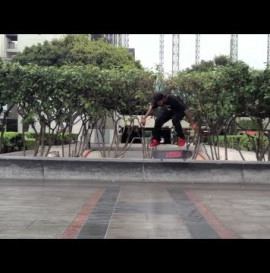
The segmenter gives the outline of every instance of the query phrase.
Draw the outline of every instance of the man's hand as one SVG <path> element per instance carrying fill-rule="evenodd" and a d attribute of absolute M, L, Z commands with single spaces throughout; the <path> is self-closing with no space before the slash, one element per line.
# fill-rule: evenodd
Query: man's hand
<path fill-rule="evenodd" d="M 144 117 L 141 118 L 141 123 L 142 127 L 144 127 L 146 123 L 146 118 Z"/>
<path fill-rule="evenodd" d="M 197 131 L 198 133 L 199 129 L 198 125 L 194 122 L 190 124 L 192 128 L 196 133 Z"/>

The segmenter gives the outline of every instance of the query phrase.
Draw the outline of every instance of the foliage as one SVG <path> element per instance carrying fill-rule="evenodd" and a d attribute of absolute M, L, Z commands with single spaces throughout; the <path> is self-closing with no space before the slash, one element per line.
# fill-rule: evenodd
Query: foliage
<path fill-rule="evenodd" d="M 3 138 L 2 148 L 1 153 L 6 153 L 11 152 L 18 151 L 22 150 L 22 138 L 20 133 L 16 132 L 5 132 Z"/>
<path fill-rule="evenodd" d="M 230 148 L 234 149 L 239 150 L 251 151 L 256 152 L 256 149 L 254 149 L 254 146 L 247 135 L 229 135 L 227 136 L 226 137 L 227 143 L 227 147 Z M 218 142 L 215 143 L 215 145 L 219 145 L 220 147 L 224 147 L 224 136 L 219 136 L 218 138 Z M 263 141 L 263 150 L 264 148 L 265 150 L 268 145 L 268 141 L 266 136 L 264 136 Z M 255 140 L 258 140 L 258 137 L 254 137 Z"/>
<path fill-rule="evenodd" d="M 241 130 L 258 130 L 260 129 L 257 123 L 253 120 L 239 120 L 237 123 L 238 128 Z"/>
<path fill-rule="evenodd" d="M 150 99 L 155 90 L 156 79 L 161 75 L 135 68 L 134 64 L 120 66 L 116 69 L 106 68 L 105 61 L 100 63 L 100 67 L 96 66 L 97 62 L 89 64 L 83 64 L 84 57 L 78 55 L 75 59 L 79 61 L 74 65 L 70 63 L 50 66 L 32 64 L 24 65 L 17 63 L 4 63 L 0 65 L 0 110 L 9 102 L 18 104 L 18 110 L 23 119 L 23 125 L 29 124 L 33 126 L 38 123 L 41 129 L 32 135 L 42 144 L 55 143 L 55 136 L 59 133 L 65 134 L 66 130 L 71 132 L 76 118 L 81 118 L 85 137 L 89 130 L 100 125 L 108 117 L 112 117 L 115 113 L 128 115 L 141 114 L 147 110 Z M 203 69 L 186 71 L 181 71 L 175 76 L 163 81 L 165 90 L 180 95 L 186 102 L 192 111 L 197 123 L 208 130 L 213 137 L 222 134 L 229 134 L 236 117 L 248 116 L 257 124 L 257 128 L 262 129 L 263 119 L 269 117 L 270 93 L 270 70 L 261 71 L 251 70 L 244 62 L 231 62 L 225 55 L 216 58 L 211 65 L 205 65 Z M 68 40 L 62 39 L 69 45 L 69 40 L 79 39 L 80 43 L 77 47 L 69 47 L 70 51 L 84 52 L 89 46 L 83 47 L 84 43 L 88 45 L 88 37 L 79 35 L 75 37 L 69 36 Z M 262 138 L 257 141 L 259 149 L 264 149 Z M 215 138 L 211 138 L 212 143 L 220 144 Z M 106 41 L 99 41 L 101 48 Z M 45 133 L 49 133 L 49 138 Z"/>
<path fill-rule="evenodd" d="M 210 70 L 212 70 L 216 67 L 224 67 L 236 65 L 244 62 L 240 61 L 232 62 L 230 57 L 225 55 L 221 55 L 219 56 L 214 56 L 216 57 L 212 60 L 208 61 L 202 60 L 199 64 L 195 64 L 191 66 L 192 67 L 185 70 L 187 72 L 206 72 Z"/>
<path fill-rule="evenodd" d="M 251 80 L 250 84 L 246 86 L 246 90 L 244 99 L 242 103 L 245 105 L 245 113 L 249 116 L 263 118 L 270 117 L 270 106 L 269 108 L 270 102 L 270 70 L 268 69 L 262 71 L 258 71 L 254 70 L 252 74 Z"/>
<path fill-rule="evenodd" d="M 18 111 L 22 118 L 23 125 L 31 125 L 35 131 L 35 137 L 41 146 L 54 143 L 57 132 L 65 132 L 68 128 L 72 128 L 76 118 L 80 117 L 84 126 L 88 123 L 94 125 L 98 121 L 111 115 L 112 111 L 116 111 L 120 113 L 134 114 L 135 111 L 139 112 L 146 107 L 154 91 L 154 85 L 155 77 L 153 73 L 133 68 L 134 69 L 127 68 L 110 70 L 97 67 L 90 65 L 64 65 L 60 67 L 50 66 L 50 67 L 34 65 L 34 64 L 22 66 L 17 63 L 10 63 L 3 66 L 0 72 L 2 90 L 6 90 L 8 97 L 18 104 Z M 37 122 L 40 127 L 40 132 L 35 129 Z M 50 138 L 46 136 L 45 132 L 49 132 Z M 12 84 L 6 79 L 12 79 Z"/>
<path fill-rule="evenodd" d="M 214 61 L 206 61 L 202 60 L 199 64 L 195 64 L 191 66 L 191 69 L 186 69 L 186 72 L 194 72 L 192 71 L 199 72 L 205 72 L 209 70 L 209 69 L 213 69 L 214 67 Z"/>
<path fill-rule="evenodd" d="M 36 140 L 35 138 L 26 138 L 25 141 L 26 150 L 34 150 L 35 146 Z"/>
<path fill-rule="evenodd" d="M 188 105 L 192 108 L 198 123 L 205 126 L 206 125 L 212 133 L 218 134 L 227 129 L 242 110 L 241 102 L 243 99 L 246 85 L 250 83 L 250 76 L 249 67 L 245 64 L 241 62 L 230 63 L 226 58 L 216 58 L 215 60 L 218 65 L 206 71 L 185 71 L 181 72 L 166 84 L 177 93 L 184 98 Z"/>
<path fill-rule="evenodd" d="M 34 45 L 30 47 L 26 47 L 22 52 L 17 54 L 12 60 L 12 62 L 17 62 L 22 65 L 31 64 L 37 64 L 41 66 L 55 66 L 59 67 L 65 65 L 84 65 L 89 64 L 100 67 L 102 69 L 117 69 L 125 67 L 136 68 L 142 68 L 140 62 L 134 60 L 134 56 L 122 47 L 116 47 L 110 44 L 104 39 L 100 39 L 96 41 L 91 41 L 91 38 L 85 34 L 74 34 L 72 35 L 68 35 L 60 39 L 55 39 L 50 42 L 46 41 L 42 44 Z"/>
<path fill-rule="evenodd" d="M 230 57 L 225 55 L 219 55 L 221 56 L 216 56 L 214 59 L 214 65 L 217 66 L 228 66 L 233 64 L 233 62 L 232 62 Z"/>

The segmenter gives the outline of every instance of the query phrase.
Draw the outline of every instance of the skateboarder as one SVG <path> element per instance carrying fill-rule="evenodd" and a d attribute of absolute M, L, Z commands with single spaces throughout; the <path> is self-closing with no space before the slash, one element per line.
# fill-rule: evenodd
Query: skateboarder
<path fill-rule="evenodd" d="M 180 97 L 171 94 L 167 94 L 163 92 L 159 92 L 154 94 L 150 107 L 145 115 L 141 119 L 141 123 L 144 128 L 146 120 L 149 115 L 153 115 L 153 110 L 160 106 L 160 114 L 156 117 L 155 122 L 154 128 L 152 132 L 152 138 L 150 143 L 150 147 L 153 148 L 160 144 L 161 133 L 161 129 L 164 123 L 171 119 L 178 137 L 178 146 L 184 146 L 186 142 L 185 138 L 180 121 L 186 116 L 186 117 L 192 128 L 196 131 L 198 130 L 198 126 L 194 121 L 191 114 L 186 105 Z"/>

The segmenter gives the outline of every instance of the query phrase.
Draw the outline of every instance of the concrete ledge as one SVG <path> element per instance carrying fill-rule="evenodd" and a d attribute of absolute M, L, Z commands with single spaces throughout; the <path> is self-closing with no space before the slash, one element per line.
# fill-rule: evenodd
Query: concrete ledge
<path fill-rule="evenodd" d="M 18 179 L 25 180 L 33 180 L 40 179 L 45 181 L 54 180 L 76 180 L 116 182 L 155 182 L 198 183 L 239 183 L 270 184 L 270 162 L 208 161 L 184 161 L 176 160 L 162 161 L 158 159 L 102 159 L 80 158 L 29 158 L 18 156 L 2 156 L 0 159 L 0 180 Z"/>

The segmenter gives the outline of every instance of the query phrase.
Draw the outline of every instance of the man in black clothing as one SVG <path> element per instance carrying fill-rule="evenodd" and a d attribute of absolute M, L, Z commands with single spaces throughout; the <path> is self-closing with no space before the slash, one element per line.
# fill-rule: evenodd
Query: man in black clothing
<path fill-rule="evenodd" d="M 145 116 L 142 117 L 141 122 L 142 126 L 145 126 L 146 120 L 148 116 L 153 114 L 153 110 L 159 106 L 163 108 L 159 116 L 156 117 L 150 145 L 151 148 L 155 147 L 160 144 L 161 130 L 164 123 L 171 119 L 178 137 L 178 146 L 184 146 L 186 142 L 185 138 L 180 121 L 186 116 L 188 121 L 193 129 L 196 131 L 198 130 L 198 126 L 194 121 L 190 112 L 185 104 L 182 99 L 171 94 L 167 94 L 162 92 L 159 92 L 154 94 L 150 107 L 147 112 Z"/>

